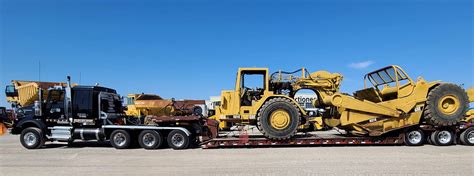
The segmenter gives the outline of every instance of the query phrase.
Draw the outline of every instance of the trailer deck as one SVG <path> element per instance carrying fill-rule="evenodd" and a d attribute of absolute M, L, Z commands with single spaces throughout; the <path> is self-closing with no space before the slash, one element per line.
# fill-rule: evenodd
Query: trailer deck
<path fill-rule="evenodd" d="M 294 138 L 287 140 L 282 141 L 270 140 L 264 137 L 263 135 L 247 134 L 244 133 L 233 137 L 225 137 L 215 138 L 204 142 L 200 145 L 204 149 L 220 148 L 243 147 L 255 147 L 298 146 L 312 146 L 335 145 L 402 145 L 404 137 L 403 134 L 396 137 L 360 137 L 354 136 L 348 137 L 341 134 L 333 131 L 332 133 L 320 132 L 301 134 L 296 135 Z"/>

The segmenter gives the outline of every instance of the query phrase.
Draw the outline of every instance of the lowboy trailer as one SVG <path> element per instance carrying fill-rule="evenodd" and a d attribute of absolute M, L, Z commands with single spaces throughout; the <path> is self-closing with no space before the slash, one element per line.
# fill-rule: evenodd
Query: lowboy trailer
<path fill-rule="evenodd" d="M 470 123 L 463 123 L 463 124 L 439 130 L 430 125 L 421 125 L 418 130 L 413 130 L 407 129 L 399 133 L 393 133 L 383 136 L 374 137 L 372 136 L 354 136 L 343 132 L 335 131 L 331 133 L 325 132 L 321 132 L 299 133 L 292 138 L 287 140 L 271 140 L 261 135 L 253 135 L 242 132 L 240 134 L 230 137 L 223 137 L 223 136 L 210 139 L 201 143 L 201 147 L 205 149 L 219 148 L 258 147 L 298 146 L 332 146 L 341 145 L 345 146 L 358 145 L 409 145 L 415 143 L 422 145 L 426 143 L 439 146 L 445 146 L 458 144 L 474 146 L 474 124 Z M 422 139 L 427 139 L 426 141 Z"/>

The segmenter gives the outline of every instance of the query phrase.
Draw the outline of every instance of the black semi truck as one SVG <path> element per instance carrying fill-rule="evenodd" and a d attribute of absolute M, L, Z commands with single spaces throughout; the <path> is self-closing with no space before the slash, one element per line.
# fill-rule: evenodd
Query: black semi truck
<path fill-rule="evenodd" d="M 38 96 L 38 100 L 34 104 L 32 108 L 33 113 L 28 113 L 18 116 L 11 131 L 12 134 L 20 134 L 20 140 L 22 145 L 28 149 L 36 149 L 42 147 L 46 141 L 56 141 L 72 143 L 75 139 L 86 140 L 94 140 L 103 141 L 110 140 L 111 145 L 118 149 L 124 149 L 130 147 L 131 144 L 138 142 L 140 146 L 146 149 L 154 149 L 159 147 L 166 141 L 171 148 L 176 149 L 184 149 L 189 147 L 191 143 L 197 141 L 197 134 L 202 133 L 202 118 L 195 116 L 179 118 L 181 117 L 175 117 L 159 121 L 156 125 L 141 125 L 128 120 L 129 118 L 125 115 L 122 103 L 122 97 L 116 93 L 116 90 L 99 86 L 77 86 L 71 87 L 70 81 L 70 77 L 68 76 L 67 86 L 57 86 L 51 87 L 46 90 L 39 89 L 39 95 L 44 91 L 48 91 L 47 96 L 43 101 L 42 96 Z M 180 123 L 175 122 L 181 119 Z"/>

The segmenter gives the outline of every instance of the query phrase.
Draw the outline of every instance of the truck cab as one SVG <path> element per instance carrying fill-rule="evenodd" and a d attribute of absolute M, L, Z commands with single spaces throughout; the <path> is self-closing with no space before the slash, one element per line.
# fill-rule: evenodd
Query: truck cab
<path fill-rule="evenodd" d="M 12 129 L 12 134 L 22 134 L 22 138 L 31 140 L 21 140 L 23 145 L 27 148 L 36 148 L 41 146 L 44 140 L 59 141 L 71 141 L 78 138 L 89 140 L 87 139 L 101 140 L 105 139 L 104 134 L 100 133 L 102 125 L 111 124 L 121 124 L 120 117 L 124 117 L 122 102 L 121 98 L 114 89 L 107 88 L 99 86 L 80 86 L 70 87 L 69 83 L 66 87 L 60 86 L 51 87 L 46 90 L 39 89 L 39 95 L 43 95 L 42 91 L 47 91 L 47 96 L 43 101 L 42 96 L 38 96 L 38 100 L 34 102 L 33 111 L 35 112 L 17 118 Z"/>

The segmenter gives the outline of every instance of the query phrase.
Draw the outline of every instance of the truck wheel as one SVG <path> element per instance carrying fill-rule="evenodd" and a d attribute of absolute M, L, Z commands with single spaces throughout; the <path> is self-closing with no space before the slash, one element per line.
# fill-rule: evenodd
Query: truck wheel
<path fill-rule="evenodd" d="M 297 106 L 288 99 L 284 98 L 274 98 L 267 101 L 261 108 L 258 113 L 257 123 L 258 127 L 265 137 L 274 140 L 283 140 L 288 139 L 292 137 L 296 134 L 298 126 L 300 122 L 300 113 Z"/>
<path fill-rule="evenodd" d="M 446 146 L 451 145 L 454 141 L 454 136 L 452 132 L 448 130 L 437 130 L 431 134 L 431 139 L 433 144 L 439 146 Z"/>
<path fill-rule="evenodd" d="M 168 145 L 172 148 L 176 150 L 184 149 L 188 148 L 190 141 L 190 139 L 188 135 L 186 135 L 186 133 L 181 130 L 173 130 L 168 134 L 167 141 Z"/>
<path fill-rule="evenodd" d="M 21 132 L 20 139 L 22 146 L 28 149 L 37 149 L 43 146 L 45 142 L 44 136 L 42 130 L 38 129 L 40 128 L 32 127 L 28 127 Z"/>
<path fill-rule="evenodd" d="M 472 146 L 474 145 L 474 127 L 471 127 L 463 131 L 460 136 L 460 140 L 463 145 L 467 145 Z"/>
<path fill-rule="evenodd" d="M 461 121 L 465 114 L 469 106 L 468 97 L 465 91 L 459 86 L 453 84 L 449 84 L 445 83 L 437 86 L 429 92 L 424 113 L 424 117 L 427 123 L 434 125 L 441 126 L 447 126 L 454 125 Z"/>
<path fill-rule="evenodd" d="M 138 142 L 141 147 L 145 149 L 156 149 L 160 147 L 162 143 L 163 139 L 161 134 L 157 131 L 153 130 L 143 130 L 139 135 L 139 137 Z"/>
<path fill-rule="evenodd" d="M 131 138 L 129 132 L 128 132 L 124 130 L 117 130 L 113 131 L 110 137 L 110 139 L 111 145 L 117 149 L 124 149 L 129 148 L 129 147 L 131 143 Z"/>
<path fill-rule="evenodd" d="M 425 140 L 425 136 L 422 130 L 418 129 L 414 129 L 410 130 L 407 130 L 409 131 L 405 132 L 405 144 L 409 146 L 418 146 L 423 145 Z"/>

